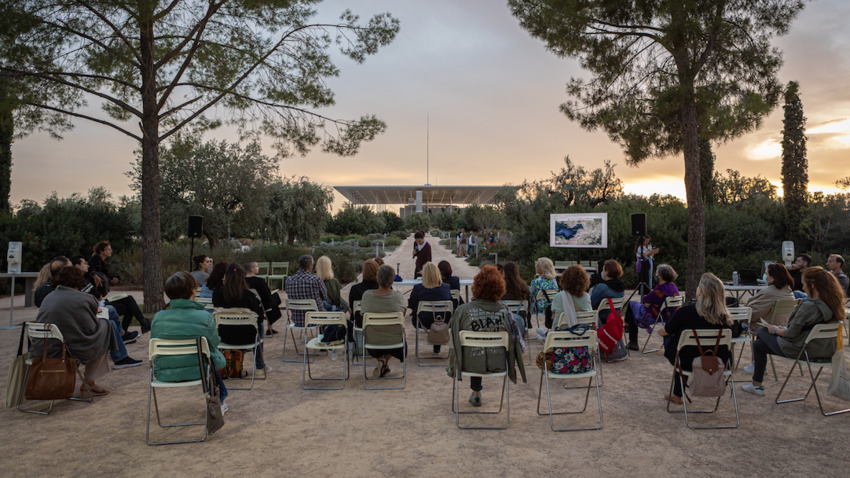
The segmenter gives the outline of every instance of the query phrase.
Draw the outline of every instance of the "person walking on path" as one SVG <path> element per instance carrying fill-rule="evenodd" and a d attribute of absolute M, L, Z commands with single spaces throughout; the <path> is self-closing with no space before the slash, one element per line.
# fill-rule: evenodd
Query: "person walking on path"
<path fill-rule="evenodd" d="M 415 261 L 414 279 L 419 278 L 421 275 L 423 266 L 427 263 L 432 261 L 431 247 L 429 243 L 425 241 L 425 236 L 424 231 L 417 231 L 414 236 L 413 257 Z"/>

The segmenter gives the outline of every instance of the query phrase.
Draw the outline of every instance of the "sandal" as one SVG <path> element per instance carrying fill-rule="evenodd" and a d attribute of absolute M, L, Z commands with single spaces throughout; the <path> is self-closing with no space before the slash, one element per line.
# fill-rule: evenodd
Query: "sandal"
<path fill-rule="evenodd" d="M 380 373 L 380 377 L 384 377 L 390 373 L 391 371 L 387 363 L 383 363 L 383 368 Z"/>
<path fill-rule="evenodd" d="M 683 401 L 682 397 L 680 397 L 673 395 L 665 394 L 665 399 L 675 404 L 682 405 Z"/>
<path fill-rule="evenodd" d="M 372 374 L 373 378 L 378 378 L 383 376 L 383 371 L 386 366 L 386 365 L 383 361 L 379 360 L 377 365 Z"/>

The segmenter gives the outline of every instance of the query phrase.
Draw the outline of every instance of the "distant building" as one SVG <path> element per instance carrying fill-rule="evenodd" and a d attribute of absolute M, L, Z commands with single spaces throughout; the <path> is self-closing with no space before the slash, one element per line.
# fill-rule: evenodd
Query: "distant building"
<path fill-rule="evenodd" d="M 504 186 L 439 186 L 426 185 L 422 186 L 334 186 L 334 188 L 350 202 L 359 205 L 373 205 L 377 206 L 400 205 L 399 214 L 402 218 L 417 212 L 443 212 L 463 209 L 459 206 L 474 204 L 484 205 L 493 203 L 496 192 Z"/>

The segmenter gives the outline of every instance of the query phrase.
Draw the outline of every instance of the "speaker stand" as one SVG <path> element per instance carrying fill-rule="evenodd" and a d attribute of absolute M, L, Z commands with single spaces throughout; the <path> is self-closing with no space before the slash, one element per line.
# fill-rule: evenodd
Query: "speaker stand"
<path fill-rule="evenodd" d="M 636 288 L 629 297 L 624 304 L 624 307 L 627 306 L 636 293 L 640 292 L 641 299 L 649 290 L 649 286 L 645 282 L 641 281 Z"/>
<path fill-rule="evenodd" d="M 195 236 L 191 237 L 190 248 L 190 265 L 188 270 L 191 271 L 193 270 L 193 266 L 194 264 L 193 260 L 194 256 L 194 237 Z"/>

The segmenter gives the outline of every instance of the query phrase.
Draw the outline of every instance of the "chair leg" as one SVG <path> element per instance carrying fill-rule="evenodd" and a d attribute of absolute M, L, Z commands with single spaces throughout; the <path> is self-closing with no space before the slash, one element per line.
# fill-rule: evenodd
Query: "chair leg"
<path fill-rule="evenodd" d="M 49 408 L 45 411 L 38 410 L 20 407 L 23 399 L 26 385 L 28 378 L 29 369 L 29 365 L 27 365 L 22 383 L 19 391 L 16 409 L 22 412 L 29 413 L 39 414 L 44 415 L 49 415 L 53 408 L 56 400 L 51 400 Z"/>
<path fill-rule="evenodd" d="M 785 381 L 774 402 L 778 404 L 800 401 L 804 401 L 809 395 L 812 389 L 814 389 L 815 393 L 821 413 L 825 416 L 830 416 L 850 412 L 850 408 L 828 412 L 824 410 L 821 398 L 817 389 L 816 382 L 824 368 L 819 368 L 818 373 L 814 374 L 806 351 L 802 350 L 806 355 L 806 360 L 812 382 L 807 391 L 806 395 L 801 398 L 779 400 L 782 393 L 796 366 L 800 364 L 800 356 L 797 357 L 797 362 L 790 369 Z M 832 373 L 836 373 L 834 369 Z"/>
<path fill-rule="evenodd" d="M 661 320 L 661 315 L 660 312 L 652 326 L 649 332 L 646 340 L 642 348 L 642 354 L 646 354 L 661 350 L 662 346 L 651 350 L 646 350 L 648 343 L 651 338 L 655 328 Z M 635 322 L 635 326 L 637 326 L 636 321 Z"/>

